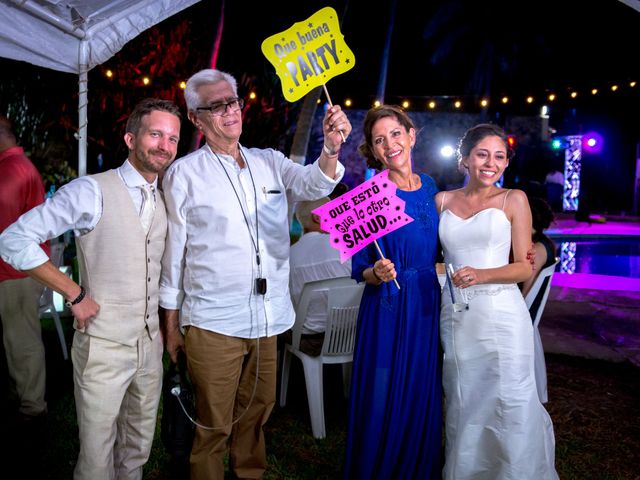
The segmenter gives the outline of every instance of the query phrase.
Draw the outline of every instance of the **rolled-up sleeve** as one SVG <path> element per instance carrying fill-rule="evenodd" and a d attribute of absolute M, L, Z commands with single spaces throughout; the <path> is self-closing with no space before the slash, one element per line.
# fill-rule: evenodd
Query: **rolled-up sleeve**
<path fill-rule="evenodd" d="M 166 173 L 163 182 L 163 188 L 167 213 L 168 230 L 162 264 L 162 270 L 160 282 L 159 303 L 162 308 L 173 310 L 179 310 L 184 299 L 183 279 L 187 237 L 186 212 L 185 204 L 188 198 L 188 191 L 175 175 L 175 168 Z"/>
<path fill-rule="evenodd" d="M 344 167 L 339 161 L 336 166 L 336 174 L 334 179 L 329 177 L 319 168 L 319 160 L 316 160 L 313 164 L 302 166 L 292 161 L 282 155 L 281 161 L 282 177 L 293 201 L 310 200 L 315 200 L 323 196 L 330 194 L 343 177 L 345 171 Z"/>
<path fill-rule="evenodd" d="M 64 186 L 51 198 L 44 203 L 30 210 L 23 215 L 0 235 L 0 254 L 3 260 L 17 270 L 29 270 L 44 264 L 49 258 L 45 252 L 41 249 L 40 244 L 61 235 L 72 228 L 78 234 L 89 231 L 94 228 L 101 215 L 102 196 L 97 183 L 89 177 L 82 177 Z"/>
<path fill-rule="evenodd" d="M 0 250 L 2 259 L 14 269 L 23 271 L 35 268 L 47 262 L 50 259 L 37 242 L 31 240 L 17 232 L 10 225 L 0 237 Z"/>

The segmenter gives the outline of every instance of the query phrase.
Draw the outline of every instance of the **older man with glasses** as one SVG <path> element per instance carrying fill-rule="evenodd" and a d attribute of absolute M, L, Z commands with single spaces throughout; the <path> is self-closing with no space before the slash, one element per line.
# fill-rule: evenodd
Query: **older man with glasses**
<path fill-rule="evenodd" d="M 287 194 L 292 201 L 314 200 L 329 194 L 342 177 L 345 168 L 337 161 L 341 144 L 351 131 L 351 124 L 338 105 L 328 109 L 323 120 L 324 144 L 320 157 L 312 164 L 303 167 L 273 149 L 246 148 L 240 144 L 243 100 L 238 97 L 235 78 L 226 73 L 208 69 L 197 73 L 188 80 L 185 92 L 189 120 L 205 135 L 206 143 L 202 148 L 176 161 L 167 171 L 163 183 L 167 206 L 169 231 L 163 264 L 160 305 L 165 309 L 166 348 L 174 362 L 179 349 L 186 351 L 189 373 L 196 392 L 198 425 L 190 460 L 192 479 L 223 479 L 225 446 L 230 438 L 229 467 L 234 478 L 262 478 L 267 466 L 263 428 L 275 403 L 276 381 L 276 336 L 290 328 L 295 320 L 289 293 L 289 231 Z"/>

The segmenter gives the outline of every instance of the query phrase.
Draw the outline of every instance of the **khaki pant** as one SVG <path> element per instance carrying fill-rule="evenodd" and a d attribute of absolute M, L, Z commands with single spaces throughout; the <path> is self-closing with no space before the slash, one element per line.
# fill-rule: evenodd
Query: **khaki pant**
<path fill-rule="evenodd" d="M 74 473 L 74 480 L 142 479 L 143 467 L 148 459 L 154 437 L 158 405 L 161 393 L 163 369 L 162 361 L 163 347 L 160 334 L 151 340 L 145 330 L 134 346 L 128 346 L 75 331 L 71 354 L 73 363 L 74 391 L 79 431 L 80 451 Z"/>
<path fill-rule="evenodd" d="M 21 279 L 0 281 L 0 316 L 2 320 L 3 339 L 9 373 L 15 385 L 15 389 L 20 403 L 19 410 L 23 414 L 35 416 L 46 411 L 45 392 L 46 381 L 45 352 L 41 334 L 41 327 L 39 313 L 39 300 L 44 287 L 33 279 L 29 277 Z"/>
<path fill-rule="evenodd" d="M 191 456 L 191 478 L 195 480 L 224 480 L 224 456 L 229 438 L 231 439 L 229 461 L 231 471 L 239 479 L 261 479 L 267 467 L 265 441 L 263 428 L 275 404 L 277 356 L 275 336 L 256 339 L 245 339 L 227 336 L 190 326 L 186 331 L 185 342 L 189 374 L 195 389 L 197 422 L 214 430 L 197 428 Z M 259 362 L 259 375 L 256 383 L 256 367 Z"/>

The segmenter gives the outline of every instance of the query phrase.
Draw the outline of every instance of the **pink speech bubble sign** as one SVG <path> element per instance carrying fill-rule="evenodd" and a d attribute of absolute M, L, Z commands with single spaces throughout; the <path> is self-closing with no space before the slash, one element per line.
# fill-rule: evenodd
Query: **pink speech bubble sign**
<path fill-rule="evenodd" d="M 413 219 L 404 213 L 405 202 L 396 196 L 397 186 L 388 179 L 388 170 L 384 170 L 352 190 L 311 212 L 320 216 L 320 224 L 322 229 L 329 233 L 331 246 L 339 250 L 341 263 L 345 261 L 357 252 L 377 239 L 413 221 Z"/>

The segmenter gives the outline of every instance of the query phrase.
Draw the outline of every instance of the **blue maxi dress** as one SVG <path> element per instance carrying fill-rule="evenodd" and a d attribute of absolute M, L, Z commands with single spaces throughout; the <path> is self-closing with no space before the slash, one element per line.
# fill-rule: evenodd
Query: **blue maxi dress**
<path fill-rule="evenodd" d="M 406 212 L 415 221 L 377 240 L 383 254 L 395 264 L 400 290 L 391 282 L 376 286 L 368 284 L 364 290 L 359 313 L 349 405 L 349 413 L 344 479 L 415 479 L 424 480 L 440 478 L 442 447 L 442 393 L 439 330 L 440 287 L 434 267 L 436 260 L 438 217 L 433 197 L 437 191 L 434 181 L 428 176 L 421 173 L 422 187 L 412 192 L 397 190 L 397 195 L 406 202 Z M 352 278 L 363 282 L 362 272 L 380 258 L 372 243 L 352 257 Z"/>

